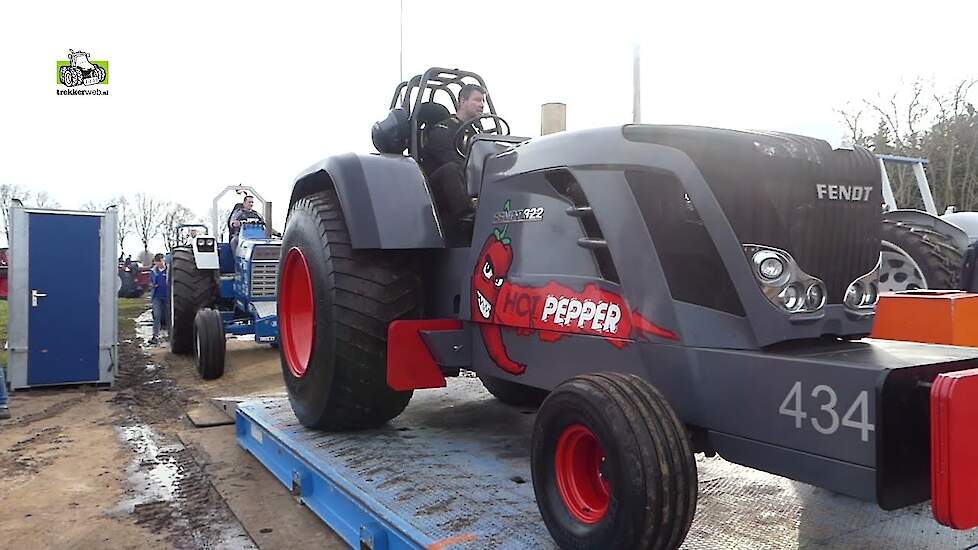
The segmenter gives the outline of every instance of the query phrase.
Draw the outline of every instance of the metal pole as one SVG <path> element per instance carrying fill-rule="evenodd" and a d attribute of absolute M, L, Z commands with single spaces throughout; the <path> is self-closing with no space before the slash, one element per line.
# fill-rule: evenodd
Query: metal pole
<path fill-rule="evenodd" d="M 641 123 L 641 99 L 640 84 L 641 80 L 640 73 L 640 37 L 636 35 L 634 39 L 633 56 L 633 123 L 637 124 Z"/>

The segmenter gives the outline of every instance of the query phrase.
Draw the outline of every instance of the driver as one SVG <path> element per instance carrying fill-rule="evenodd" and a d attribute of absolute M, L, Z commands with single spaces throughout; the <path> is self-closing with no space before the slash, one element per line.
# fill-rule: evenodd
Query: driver
<path fill-rule="evenodd" d="M 453 240 L 461 232 L 460 223 L 462 216 L 472 207 L 465 187 L 463 172 L 465 160 L 456 150 L 453 138 L 461 124 L 482 114 L 484 109 L 485 91 L 480 85 L 466 84 L 459 91 L 456 114 L 438 123 L 426 131 L 427 137 L 424 152 L 424 163 L 439 212 L 439 217 L 448 237 Z M 467 133 L 476 134 L 478 122 L 465 131 Z"/>
<path fill-rule="evenodd" d="M 253 210 L 254 202 L 254 197 L 247 194 L 240 208 L 236 209 L 232 214 L 231 219 L 231 226 L 230 231 L 231 237 L 237 236 L 240 230 L 242 223 L 248 221 L 264 223 L 264 221 L 259 213 Z"/>
<path fill-rule="evenodd" d="M 264 223 L 263 219 L 257 211 L 253 210 L 254 202 L 254 197 L 250 195 L 246 195 L 240 208 L 234 210 L 231 215 L 229 240 L 231 244 L 232 250 L 236 249 L 238 237 L 243 222 L 257 222 Z"/>
<path fill-rule="evenodd" d="M 425 160 L 429 173 L 434 173 L 439 168 L 448 163 L 464 164 L 464 160 L 456 150 L 453 138 L 460 125 L 465 121 L 477 117 L 483 113 L 484 107 L 485 92 L 482 87 L 474 84 L 466 84 L 460 89 L 458 97 L 459 101 L 456 114 L 436 124 L 428 132 L 425 150 Z M 468 131 L 475 134 L 474 128 Z"/>

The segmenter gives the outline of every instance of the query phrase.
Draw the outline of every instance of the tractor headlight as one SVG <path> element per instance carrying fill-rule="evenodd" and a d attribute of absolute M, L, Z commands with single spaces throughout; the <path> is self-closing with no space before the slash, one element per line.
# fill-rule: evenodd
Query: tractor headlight
<path fill-rule="evenodd" d="M 863 314 L 872 313 L 879 298 L 878 284 L 882 255 L 880 259 L 871 271 L 861 276 L 851 283 L 847 289 L 844 300 L 845 306 L 852 311 Z"/>
<path fill-rule="evenodd" d="M 768 252 L 766 257 L 758 258 L 765 255 L 766 251 L 757 254 L 754 259 L 760 276 L 765 279 L 770 281 L 777 280 L 784 272 L 785 267 L 783 261 L 776 256 Z"/>
<path fill-rule="evenodd" d="M 806 273 L 799 267 L 790 254 L 785 251 L 767 246 L 750 244 L 743 247 L 752 265 L 752 270 L 764 293 L 772 303 L 789 313 L 811 313 L 819 310 L 824 306 L 826 293 L 824 284 L 821 280 Z"/>
<path fill-rule="evenodd" d="M 799 310 L 803 306 L 805 302 L 802 297 L 802 291 L 800 285 L 796 282 L 785 287 L 778 295 L 782 305 L 787 311 L 792 312 Z"/>
<path fill-rule="evenodd" d="M 817 281 L 810 284 L 806 292 L 806 308 L 812 310 L 816 310 L 822 307 L 825 301 L 825 291 L 824 286 L 819 282 Z"/>

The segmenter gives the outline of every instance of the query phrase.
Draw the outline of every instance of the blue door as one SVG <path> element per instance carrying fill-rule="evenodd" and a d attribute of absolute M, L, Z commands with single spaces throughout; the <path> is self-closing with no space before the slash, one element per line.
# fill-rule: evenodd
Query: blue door
<path fill-rule="evenodd" d="M 57 384 L 98 380 L 99 339 L 100 217 L 93 216 L 31 213 L 29 220 L 29 266 L 28 385 Z"/>

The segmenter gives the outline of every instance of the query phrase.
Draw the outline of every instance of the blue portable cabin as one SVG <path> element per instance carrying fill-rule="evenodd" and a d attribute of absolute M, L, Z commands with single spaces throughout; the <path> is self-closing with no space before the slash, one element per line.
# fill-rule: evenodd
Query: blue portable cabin
<path fill-rule="evenodd" d="M 27 208 L 16 201 L 10 208 L 8 327 L 8 381 L 13 389 L 42 386 L 89 383 L 113 384 L 117 371 L 117 292 L 119 284 L 117 269 L 117 213 L 113 206 L 103 212 L 89 212 Z"/>

